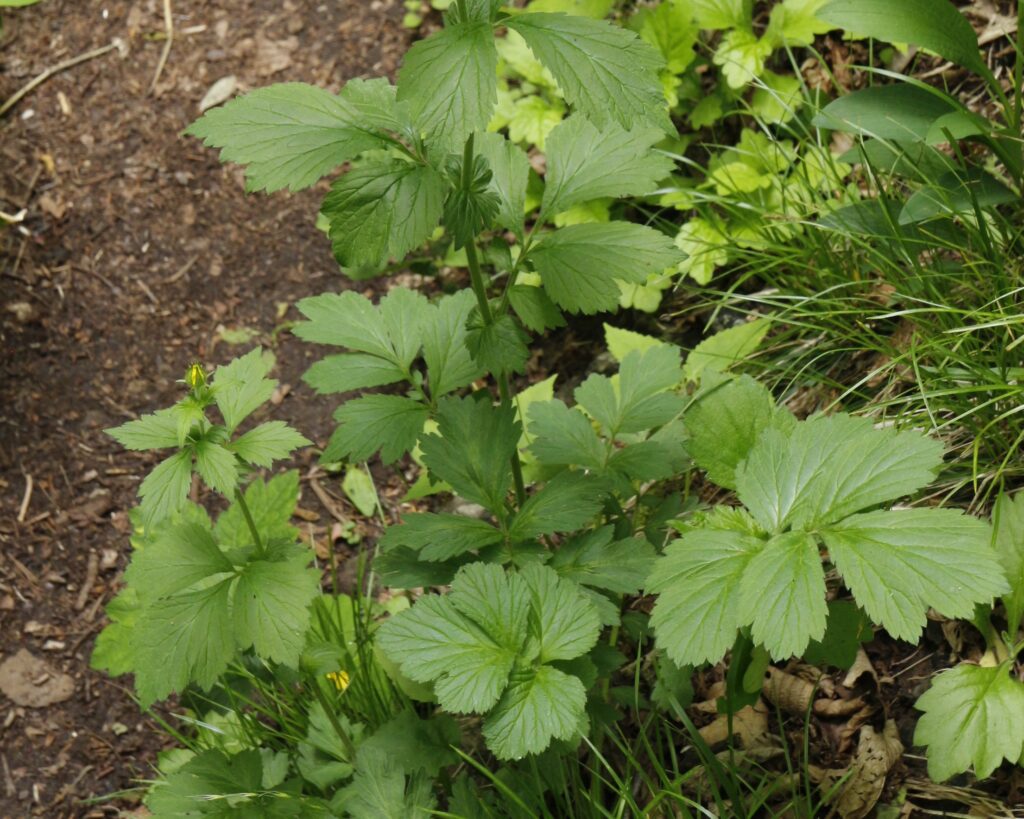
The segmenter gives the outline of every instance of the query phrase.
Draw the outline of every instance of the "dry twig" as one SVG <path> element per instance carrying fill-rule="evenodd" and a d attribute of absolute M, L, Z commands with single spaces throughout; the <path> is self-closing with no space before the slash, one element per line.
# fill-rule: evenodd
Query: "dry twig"
<path fill-rule="evenodd" d="M 174 37 L 174 30 L 172 13 L 171 0 L 163 0 L 164 19 L 166 39 L 150 86 L 148 92 L 151 95 L 155 92 L 157 85 L 168 60 L 173 43 Z"/>

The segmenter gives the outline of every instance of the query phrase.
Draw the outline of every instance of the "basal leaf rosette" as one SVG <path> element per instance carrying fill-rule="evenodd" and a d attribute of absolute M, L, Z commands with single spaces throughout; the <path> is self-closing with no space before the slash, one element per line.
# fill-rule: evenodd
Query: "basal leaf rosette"
<path fill-rule="evenodd" d="M 595 607 L 574 582 L 560 577 L 552 568 L 532 564 L 516 574 L 491 564 L 475 563 L 462 568 L 453 580 L 449 594 L 424 596 L 412 608 L 388 620 L 378 632 L 381 648 L 413 681 L 434 684 L 439 704 L 452 713 L 484 713 L 483 733 L 489 749 L 500 759 L 515 759 L 545 750 L 553 739 L 570 740 L 580 733 L 585 721 L 586 690 L 582 681 L 559 664 L 584 656 L 597 642 L 601 624 Z"/>
<path fill-rule="evenodd" d="M 718 392 L 732 403 L 732 412 L 715 413 L 714 398 L 690 417 L 691 450 L 700 465 L 727 475 L 735 462 L 734 486 L 745 509 L 710 515 L 702 528 L 685 528 L 681 537 L 669 545 L 648 579 L 647 590 L 660 595 L 651 616 L 659 643 L 679 665 L 720 661 L 742 627 L 777 660 L 800 655 L 811 641 L 824 636 L 827 614 L 824 560 L 832 564 L 865 612 L 897 639 L 917 640 L 930 607 L 949 617 L 970 617 L 977 603 L 985 603 L 1008 588 L 992 547 L 989 523 L 955 510 L 934 508 L 881 508 L 931 482 L 942 460 L 941 444 L 917 432 L 875 428 L 869 420 L 841 414 L 797 422 L 788 413 L 744 412 L 755 431 L 745 452 L 706 446 L 716 435 L 715 424 L 737 425 L 736 407 L 759 407 L 753 392 L 762 389 L 739 380 Z"/>

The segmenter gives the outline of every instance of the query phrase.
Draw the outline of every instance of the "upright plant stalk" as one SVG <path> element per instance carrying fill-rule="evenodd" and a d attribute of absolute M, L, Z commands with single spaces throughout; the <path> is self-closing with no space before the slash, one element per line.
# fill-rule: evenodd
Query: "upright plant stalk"
<path fill-rule="evenodd" d="M 474 240 L 470 240 L 465 246 L 472 288 L 476 298 L 483 322 L 488 327 L 492 327 L 496 320 L 487 296 L 486 286 L 480 264 Z M 517 448 L 511 458 L 511 465 L 517 505 L 522 506 L 526 499 L 525 484 Z M 470 134 L 465 145 L 462 169 L 462 184 L 465 189 L 469 190 L 472 180 L 474 153 L 474 134 Z M 502 406 L 511 408 L 511 389 L 509 375 L 505 372 L 495 375 Z"/>
<path fill-rule="evenodd" d="M 254 541 L 259 556 L 265 556 L 266 552 L 253 518 L 244 497 L 243 493 L 240 488 L 235 491 L 235 497 L 240 507 Z"/>

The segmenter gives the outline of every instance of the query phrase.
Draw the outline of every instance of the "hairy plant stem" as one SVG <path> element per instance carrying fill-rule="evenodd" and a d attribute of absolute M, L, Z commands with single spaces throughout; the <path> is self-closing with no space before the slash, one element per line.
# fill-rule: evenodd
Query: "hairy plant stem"
<path fill-rule="evenodd" d="M 265 556 L 266 551 L 250 511 L 240 488 L 235 491 L 236 500 L 240 507 L 254 541 L 257 551 L 257 555 L 261 557 Z"/>
<path fill-rule="evenodd" d="M 465 246 L 472 288 L 476 298 L 483 322 L 488 328 L 495 323 L 495 316 L 487 296 L 487 291 L 476 248 L 475 241 L 471 240 Z M 521 463 L 517 449 L 510 458 L 517 505 L 521 507 L 525 503 L 526 495 Z M 462 171 L 462 183 L 467 190 L 471 183 L 474 152 L 474 135 L 471 134 L 467 140 L 464 151 Z M 511 407 L 511 389 L 509 376 L 506 372 L 495 376 L 502 405 Z"/>

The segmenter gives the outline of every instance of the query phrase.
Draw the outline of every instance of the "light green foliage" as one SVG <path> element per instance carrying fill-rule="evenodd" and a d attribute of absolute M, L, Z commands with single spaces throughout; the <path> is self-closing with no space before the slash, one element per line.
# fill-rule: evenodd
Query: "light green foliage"
<path fill-rule="evenodd" d="M 550 661 L 575 659 L 592 648 L 600 627 L 595 608 L 572 582 L 561 579 L 549 568 L 533 565 L 516 574 L 492 565 L 474 564 L 460 570 L 448 595 L 424 597 L 409 610 L 383 624 L 379 639 L 384 650 L 414 680 L 434 683 L 439 702 L 448 711 L 488 713 L 482 730 L 490 748 L 499 758 L 513 759 L 544 750 L 553 738 L 570 739 L 580 730 L 586 692 L 578 678 L 549 666 Z"/>
<path fill-rule="evenodd" d="M 666 0 L 656 6 L 640 8 L 636 14 L 628 20 L 628 26 L 659 51 L 664 59 L 667 71 L 673 74 L 681 74 L 687 69 L 697 56 L 695 49 L 699 30 L 692 12 L 692 4 L 687 0 Z"/>
<path fill-rule="evenodd" d="M 652 619 L 660 644 L 678 664 L 716 661 L 739 627 L 751 625 L 753 639 L 778 659 L 802 653 L 811 640 L 822 640 L 826 622 L 824 573 L 819 552 L 822 544 L 828 549 L 828 557 L 865 611 L 897 638 L 912 640 L 920 634 L 929 607 L 954 617 L 969 617 L 976 604 L 987 602 L 1006 588 L 984 521 L 945 509 L 878 510 L 859 513 L 916 491 L 931 480 L 941 460 L 941 446 L 916 433 L 873 428 L 868 420 L 844 415 L 818 416 L 799 423 L 776 412 L 753 381 L 740 380 L 717 387 L 687 415 L 693 456 L 727 481 L 733 471 L 737 493 L 750 517 L 711 517 L 670 545 L 652 573 L 647 590 L 661 592 Z M 727 427 L 742 428 L 746 417 L 747 434 L 725 433 L 741 443 L 722 454 L 710 445 Z M 728 608 L 711 632 L 706 622 L 724 606 Z M 708 615 L 708 599 L 721 594 Z"/>
<path fill-rule="evenodd" d="M 687 356 L 684 366 L 684 376 L 691 381 L 699 381 L 705 372 L 724 372 L 741 362 L 758 348 L 770 328 L 770 319 L 760 318 L 719 331 L 701 342 Z"/>
<path fill-rule="evenodd" d="M 360 752 L 357 758 L 358 765 L 352 784 L 336 796 L 331 805 L 354 819 L 428 819 L 437 805 L 430 786 L 430 781 L 422 776 L 407 777 L 401 766 L 384 752 L 375 749 L 365 752 Z"/>
<path fill-rule="evenodd" d="M 365 469 L 357 466 L 351 466 L 346 469 L 342 484 L 342 490 L 360 513 L 366 517 L 372 517 L 379 511 L 379 502 L 376 489 L 372 478 Z"/>
<path fill-rule="evenodd" d="M 1024 686 L 1010 675 L 1006 664 L 990 667 L 962 664 L 935 677 L 929 690 L 918 700 L 916 707 L 924 712 L 917 724 L 914 737 L 915 744 L 928 746 L 928 772 L 933 779 L 940 782 L 973 766 L 978 779 L 986 778 L 1005 760 L 1016 764 L 1024 752 Z"/>
<path fill-rule="evenodd" d="M 765 59 L 773 52 L 772 44 L 765 38 L 759 38 L 750 31 L 736 29 L 727 33 L 723 38 L 713 57 L 714 63 L 719 66 L 726 81 L 731 89 L 742 89 L 763 72 Z"/>
<path fill-rule="evenodd" d="M 997 499 L 992 515 L 994 530 L 994 547 L 1010 584 L 1010 592 L 1002 597 L 1006 611 L 1008 630 L 1012 642 L 1016 636 L 1024 615 L 1024 494 L 1018 494 L 1012 497 L 1004 494 Z"/>
<path fill-rule="evenodd" d="M 728 261 L 728 239 L 716 226 L 704 219 L 698 217 L 686 222 L 681 228 L 675 239 L 676 246 L 686 254 L 687 258 L 678 265 L 680 273 L 687 275 L 699 284 L 707 284 L 711 279 L 716 269 Z"/>
<path fill-rule="evenodd" d="M 212 392 L 214 400 L 224 419 L 228 432 L 233 432 L 242 421 L 270 398 L 277 384 L 275 380 L 265 378 L 272 365 L 272 358 L 265 357 L 261 349 L 257 348 L 243 356 L 218 369 L 214 375 Z"/>
<path fill-rule="evenodd" d="M 208 146 L 221 148 L 222 161 L 245 164 L 249 189 L 271 192 L 287 187 L 292 190 L 308 187 L 339 166 L 366 151 L 387 146 L 380 130 L 400 130 L 402 125 L 395 102 L 394 89 L 383 79 L 369 81 L 353 80 L 338 96 L 304 83 L 286 83 L 259 89 L 208 112 L 187 129 L 187 133 L 202 139 Z"/>

